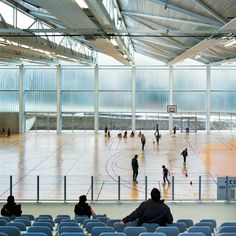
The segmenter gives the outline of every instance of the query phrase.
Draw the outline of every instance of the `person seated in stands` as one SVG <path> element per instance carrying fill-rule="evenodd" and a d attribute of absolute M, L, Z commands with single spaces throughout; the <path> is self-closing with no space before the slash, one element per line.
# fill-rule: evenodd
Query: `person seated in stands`
<path fill-rule="evenodd" d="M 111 136 L 110 133 L 110 129 L 107 133 L 107 135 L 110 139 Z"/>
<path fill-rule="evenodd" d="M 141 130 L 138 135 L 138 137 L 141 137 L 142 133 L 141 134 Z"/>
<path fill-rule="evenodd" d="M 132 131 L 130 135 L 131 138 L 135 137 L 134 136 L 134 131 Z"/>
<path fill-rule="evenodd" d="M 10 137 L 11 133 L 11 131 L 9 127 L 7 131 L 7 136 Z"/>
<path fill-rule="evenodd" d="M 90 218 L 91 216 L 95 215 L 95 213 L 91 207 L 87 202 L 86 204 L 87 198 L 85 195 L 81 195 L 79 198 L 79 202 L 75 205 L 74 210 L 75 215 L 78 216 L 86 215 L 87 216 Z"/>
<path fill-rule="evenodd" d="M 7 216 L 13 219 L 17 216 L 21 216 L 22 211 L 21 208 L 21 204 L 16 204 L 15 202 L 14 197 L 15 196 L 11 195 L 9 196 L 8 196 L 7 200 L 7 204 L 4 205 L 1 210 L 1 215 L 3 216 Z"/>
<path fill-rule="evenodd" d="M 107 136 L 108 129 L 106 125 L 104 131 L 105 136 Z"/>
<path fill-rule="evenodd" d="M 127 130 L 125 130 L 123 137 L 123 138 L 127 138 Z"/>
<path fill-rule="evenodd" d="M 120 224 L 123 225 L 128 222 L 134 221 L 138 218 L 137 226 L 141 226 L 144 223 L 157 223 L 161 226 L 166 226 L 167 224 L 171 224 L 173 221 L 173 217 L 169 208 L 165 203 L 164 205 L 164 200 L 160 200 L 160 192 L 157 188 L 153 188 L 151 192 L 151 199 L 148 200 L 141 203 L 137 209 L 135 210 L 129 215 L 124 218 L 120 221 Z"/>
<path fill-rule="evenodd" d="M 118 133 L 117 137 L 120 138 L 122 138 L 122 133 Z"/>
<path fill-rule="evenodd" d="M 5 136 L 5 128 L 3 128 L 2 131 L 2 135 Z"/>

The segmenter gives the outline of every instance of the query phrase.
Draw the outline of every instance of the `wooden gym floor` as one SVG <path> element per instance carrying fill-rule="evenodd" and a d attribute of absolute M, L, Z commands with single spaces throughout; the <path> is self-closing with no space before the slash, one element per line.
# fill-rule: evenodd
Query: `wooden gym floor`
<path fill-rule="evenodd" d="M 202 200 L 216 200 L 217 195 L 216 180 L 217 176 L 236 176 L 236 133 L 191 133 L 187 134 L 179 133 L 172 135 L 162 132 L 162 137 L 159 144 L 155 143 L 153 132 L 144 132 L 147 140 L 144 152 L 141 148 L 140 138 L 138 136 L 118 139 L 116 131 L 112 132 L 110 138 L 104 136 L 103 131 L 96 135 L 89 132 L 67 133 L 58 134 L 47 132 L 29 133 L 22 135 L 13 135 L 9 137 L 0 136 L 0 199 L 5 200 L 10 192 L 10 175 L 13 175 L 13 195 L 20 200 L 37 200 L 37 176 L 40 176 L 39 183 L 39 200 L 64 200 L 64 176 L 66 176 L 66 200 L 77 200 L 79 195 L 86 194 L 91 200 L 91 176 L 93 176 L 93 200 L 118 200 L 118 176 L 120 176 L 121 183 L 120 188 L 120 200 L 145 200 L 145 176 L 147 176 L 148 187 L 148 198 L 150 191 L 154 186 L 160 188 L 163 199 L 172 200 L 172 189 L 174 185 L 174 200 L 198 200 L 199 187 L 198 182 L 200 175 L 202 182 Z M 139 168 L 138 185 L 132 182 L 131 160 L 136 153 L 139 157 Z M 170 172 L 170 181 L 174 175 L 174 183 L 162 185 L 162 165 L 166 165 Z M 187 164 L 183 166 L 183 158 L 179 155 L 186 146 L 188 150 Z"/>

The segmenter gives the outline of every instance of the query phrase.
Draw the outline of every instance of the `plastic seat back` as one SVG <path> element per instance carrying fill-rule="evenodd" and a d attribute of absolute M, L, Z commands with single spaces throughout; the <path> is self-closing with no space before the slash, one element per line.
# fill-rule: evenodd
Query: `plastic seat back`
<path fill-rule="evenodd" d="M 205 236 L 211 236 L 211 231 L 210 227 L 206 226 L 193 226 L 189 228 L 188 231 L 189 232 L 200 232 L 205 234 Z"/>
<path fill-rule="evenodd" d="M 224 227 L 220 227 L 219 232 L 220 233 L 227 233 L 225 232 L 230 233 L 235 233 L 236 231 L 236 226 L 222 226 Z"/>
<path fill-rule="evenodd" d="M 34 221 L 36 222 L 45 222 L 50 223 L 53 228 L 55 225 L 53 221 L 54 220 L 52 220 L 48 218 L 39 218 Z"/>
<path fill-rule="evenodd" d="M 106 216 L 102 217 L 98 217 L 95 219 L 97 219 L 101 222 L 105 223 L 105 225 L 108 219 L 109 221 L 109 217 L 104 217 Z"/>
<path fill-rule="evenodd" d="M 166 236 L 166 234 L 161 232 L 146 232 L 139 234 L 139 236 Z"/>
<path fill-rule="evenodd" d="M 211 222 L 213 225 L 215 229 L 217 225 L 216 223 L 216 220 L 214 219 L 203 219 L 199 221 L 202 222 Z"/>
<path fill-rule="evenodd" d="M 90 222 L 86 224 L 86 230 L 88 233 L 92 233 L 91 232 L 94 227 L 101 226 L 106 226 L 106 224 L 102 222 Z"/>
<path fill-rule="evenodd" d="M 177 236 L 205 236 L 205 234 L 200 232 L 187 232 L 183 233 L 181 233 Z"/>
<path fill-rule="evenodd" d="M 95 219 L 84 219 L 83 223 L 83 227 L 86 228 L 86 225 L 91 222 L 99 222 L 99 220 Z"/>
<path fill-rule="evenodd" d="M 11 220 L 9 217 L 5 216 L 0 216 L 0 219 L 3 219 L 7 221 L 8 222 L 12 221 Z"/>
<path fill-rule="evenodd" d="M 26 227 L 32 226 L 31 225 L 31 221 L 27 218 L 17 218 L 13 221 L 15 222 L 19 222 L 24 223 Z"/>
<path fill-rule="evenodd" d="M 86 236 L 86 234 L 81 232 L 64 232 L 59 235 L 61 236 Z"/>
<path fill-rule="evenodd" d="M 207 226 L 211 229 L 211 233 L 214 233 L 214 225 L 210 222 L 200 222 L 198 223 L 197 223 L 193 226 Z"/>
<path fill-rule="evenodd" d="M 21 217 L 26 217 L 30 219 L 32 221 L 35 219 L 34 215 L 30 214 L 22 214 Z"/>
<path fill-rule="evenodd" d="M 34 221 L 33 226 L 46 226 L 50 228 L 51 230 L 52 231 L 53 231 L 53 227 L 50 222 L 43 222 L 37 221 L 39 222 L 35 222 Z"/>
<path fill-rule="evenodd" d="M 174 226 L 178 228 L 180 232 L 181 233 L 185 232 L 187 229 L 186 223 L 182 222 L 174 222 L 176 223 L 168 224 L 168 226 Z"/>
<path fill-rule="evenodd" d="M 47 234 L 47 236 L 52 236 L 52 232 L 50 228 L 46 226 L 32 226 L 28 228 L 28 232 L 35 232 L 33 233 L 39 232 Z"/>
<path fill-rule="evenodd" d="M 225 222 L 221 224 L 220 228 L 224 226 L 236 226 L 236 222 Z"/>
<path fill-rule="evenodd" d="M 93 227 L 91 232 L 91 236 L 98 236 L 102 233 L 107 232 L 114 232 L 114 231 L 113 227 L 105 226 L 96 226 L 98 227 Z"/>
<path fill-rule="evenodd" d="M 77 222 L 78 223 L 81 225 L 82 225 L 84 220 L 87 219 L 91 219 L 87 216 L 76 216 L 75 219 Z"/>
<path fill-rule="evenodd" d="M 79 227 L 78 223 L 76 222 L 61 222 L 59 226 L 59 228 L 64 227 Z"/>
<path fill-rule="evenodd" d="M 156 230 L 160 225 L 156 223 L 143 223 L 142 226 L 146 228 L 148 232 L 155 232 Z"/>
<path fill-rule="evenodd" d="M 147 229 L 145 227 L 141 226 L 128 226 L 124 228 L 124 233 L 128 234 L 126 235 L 129 236 L 138 236 L 140 233 L 147 232 Z"/>
<path fill-rule="evenodd" d="M 93 215 L 92 218 L 95 219 L 99 217 L 106 217 L 106 214 L 95 214 L 97 215 Z"/>
<path fill-rule="evenodd" d="M 180 231 L 176 226 L 164 226 L 166 227 L 160 226 L 162 227 L 158 227 L 156 231 L 157 232 L 161 232 L 166 234 L 166 236 L 179 236 L 177 235 L 181 232 Z"/>
<path fill-rule="evenodd" d="M 7 222 L 5 219 L 0 219 L 0 226 L 4 226 Z"/>
<path fill-rule="evenodd" d="M 0 226 L 0 232 L 5 233 L 9 236 L 20 236 L 20 231 L 17 227 L 13 226 Z"/>
<path fill-rule="evenodd" d="M 8 222 L 4 225 L 7 226 L 13 226 L 17 227 L 20 231 L 26 231 L 26 227 L 24 223 L 20 222 Z"/>
<path fill-rule="evenodd" d="M 180 219 L 176 221 L 179 222 L 184 222 L 185 223 L 187 228 L 191 228 L 189 227 L 193 226 L 193 220 L 191 219 Z"/>
<path fill-rule="evenodd" d="M 105 232 L 103 233 L 102 233 L 98 236 L 127 236 L 125 233 L 121 232 Z"/>
<path fill-rule="evenodd" d="M 120 219 L 108 219 L 106 223 L 107 226 L 113 227 L 114 223 L 119 222 L 120 222 Z"/>
<path fill-rule="evenodd" d="M 224 233 L 219 233 L 218 236 L 236 236 L 236 232 L 226 232 Z"/>
<path fill-rule="evenodd" d="M 83 233 L 83 229 L 78 226 L 64 226 L 60 228 L 60 234 L 65 233 L 70 233 L 68 232 L 73 233 L 71 232 L 79 233 Z"/>
<path fill-rule="evenodd" d="M 35 232 L 25 232 L 27 233 L 22 233 L 21 236 L 47 236 L 47 234 L 39 232 L 33 233 Z"/>

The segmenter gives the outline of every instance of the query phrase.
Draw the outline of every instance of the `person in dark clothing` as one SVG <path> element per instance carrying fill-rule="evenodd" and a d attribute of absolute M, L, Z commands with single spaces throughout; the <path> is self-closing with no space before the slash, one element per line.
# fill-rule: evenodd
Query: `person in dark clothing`
<path fill-rule="evenodd" d="M 142 149 L 144 152 L 144 148 L 146 143 L 146 139 L 144 135 L 145 134 L 141 134 L 141 139 Z"/>
<path fill-rule="evenodd" d="M 188 152 L 186 147 L 182 152 L 181 154 L 183 157 L 184 164 L 186 164 L 186 157 L 188 156 Z"/>
<path fill-rule="evenodd" d="M 123 137 L 123 138 L 127 138 L 127 130 L 125 130 Z"/>
<path fill-rule="evenodd" d="M 85 195 L 81 195 L 79 198 L 79 202 L 75 205 L 74 210 L 75 215 L 77 216 L 82 215 L 86 215 L 90 218 L 92 215 L 96 215 L 95 214 L 93 210 L 89 205 L 87 202 L 86 204 L 87 198 Z"/>
<path fill-rule="evenodd" d="M 7 204 L 5 204 L 1 210 L 1 214 L 2 216 L 6 216 L 10 217 L 14 219 L 17 216 L 21 216 L 22 210 L 21 211 L 21 206 L 20 204 L 16 204 L 14 198 L 14 197 L 15 196 L 11 195 L 9 196 L 8 196 L 7 200 Z"/>
<path fill-rule="evenodd" d="M 176 134 L 176 129 L 177 129 L 175 125 L 173 129 L 173 134 Z"/>
<path fill-rule="evenodd" d="M 132 131 L 130 135 L 131 138 L 135 137 L 134 136 L 134 131 Z"/>
<path fill-rule="evenodd" d="M 157 223 L 161 226 L 164 226 L 173 222 L 173 217 L 169 208 L 165 203 L 164 205 L 164 200 L 160 200 L 160 192 L 157 188 L 153 188 L 151 192 L 151 199 L 148 200 L 141 203 L 137 209 L 127 216 L 120 221 L 120 224 L 123 225 L 128 222 L 138 219 L 138 221 L 137 226 L 141 226 L 144 223 Z"/>
<path fill-rule="evenodd" d="M 133 173 L 133 182 L 139 183 L 137 181 L 137 179 L 139 166 L 138 161 L 138 157 L 137 153 L 134 157 L 133 159 L 132 157 L 132 162 L 131 162 Z"/>
<path fill-rule="evenodd" d="M 108 128 L 106 125 L 104 131 L 105 136 L 107 136 Z"/>
<path fill-rule="evenodd" d="M 168 178 L 169 172 L 167 168 L 166 169 L 165 165 L 162 165 L 163 173 L 163 181 L 165 185 L 166 181 L 167 181 L 169 185 L 170 183 L 170 182 Z"/>

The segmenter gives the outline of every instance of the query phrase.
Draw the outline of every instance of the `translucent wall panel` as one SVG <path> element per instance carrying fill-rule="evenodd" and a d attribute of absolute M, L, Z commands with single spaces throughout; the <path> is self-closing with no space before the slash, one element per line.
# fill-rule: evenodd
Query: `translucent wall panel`
<path fill-rule="evenodd" d="M 211 112 L 236 112 L 236 92 L 211 92 Z"/>
<path fill-rule="evenodd" d="M 6 22 L 11 25 L 13 25 L 13 8 L 10 6 L 6 4 L 1 1 L 0 2 L 0 13 L 3 17 Z"/>
<path fill-rule="evenodd" d="M 211 72 L 211 89 L 214 90 L 214 89 L 219 90 L 236 90 L 236 69 L 229 68 L 227 69 L 212 69 Z"/>
<path fill-rule="evenodd" d="M 0 90 L 18 90 L 19 88 L 19 68 L 0 68 Z"/>
<path fill-rule="evenodd" d="M 127 69 L 128 68 L 118 68 L 120 69 L 115 68 L 111 68 L 107 69 L 108 68 L 100 68 L 99 71 L 99 90 L 120 90 L 129 89 L 129 91 L 132 87 L 132 73 L 131 68 Z"/>
<path fill-rule="evenodd" d="M 136 89 L 139 90 L 150 90 L 159 89 L 157 90 L 163 89 L 165 90 L 169 88 L 169 70 L 167 69 L 153 69 L 137 68 L 136 73 Z"/>
<path fill-rule="evenodd" d="M 204 92 L 173 92 L 173 104 L 176 104 L 177 106 L 177 112 L 205 112 L 206 110 L 206 93 Z"/>
<path fill-rule="evenodd" d="M 92 68 L 62 68 L 62 75 L 61 79 L 62 85 L 62 90 L 93 90 L 94 88 L 94 69 Z"/>
<path fill-rule="evenodd" d="M 173 89 L 176 90 L 206 90 L 206 70 L 204 67 L 203 69 L 199 68 L 199 69 L 194 68 L 190 68 L 176 69 L 176 67 L 173 71 Z"/>
<path fill-rule="evenodd" d="M 56 75 L 57 71 L 56 68 L 28 68 L 30 69 L 25 69 L 25 81 L 24 85 L 26 90 L 56 90 Z"/>
<path fill-rule="evenodd" d="M 92 92 L 62 92 L 62 111 L 65 112 L 76 112 L 80 111 L 93 112 L 94 110 L 94 93 Z"/>
<path fill-rule="evenodd" d="M 15 91 L 8 92 L 4 91 L 0 91 L 0 112 L 18 112 L 19 110 L 19 92 Z"/>
<path fill-rule="evenodd" d="M 30 91 L 32 92 L 26 92 L 25 95 L 25 111 L 28 112 L 56 112 L 57 107 L 56 102 L 56 92 L 50 92 L 46 91 L 42 92 L 34 92 Z"/>
<path fill-rule="evenodd" d="M 99 111 L 102 112 L 111 112 L 115 111 L 120 112 L 131 112 L 131 92 L 100 92 L 99 95 Z"/>
<path fill-rule="evenodd" d="M 161 92 L 157 91 L 159 92 L 136 92 L 136 112 L 166 112 L 167 108 L 169 92 Z"/>
<path fill-rule="evenodd" d="M 29 27 L 33 24 L 35 20 L 27 15 L 21 12 L 22 11 L 17 11 L 17 27 L 21 29 L 25 29 Z"/>

